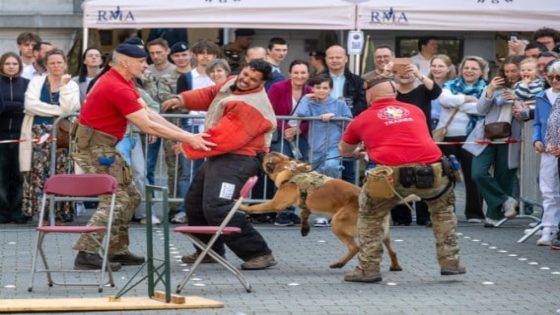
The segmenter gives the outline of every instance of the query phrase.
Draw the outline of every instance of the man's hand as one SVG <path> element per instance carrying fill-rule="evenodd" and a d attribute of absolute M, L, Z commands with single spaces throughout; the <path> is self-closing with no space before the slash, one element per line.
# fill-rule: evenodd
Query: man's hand
<path fill-rule="evenodd" d="M 176 110 L 184 107 L 183 104 L 183 103 L 178 97 L 174 97 L 165 101 L 161 104 L 161 110 L 164 112 L 171 110 Z"/>
<path fill-rule="evenodd" d="M 152 144 L 156 142 L 158 139 L 158 137 L 157 136 L 149 135 L 148 136 L 148 144 Z"/>
<path fill-rule="evenodd" d="M 216 144 L 212 142 L 203 139 L 210 136 L 210 134 L 206 133 L 200 133 L 198 134 L 190 134 L 185 137 L 183 142 L 187 144 L 192 148 L 196 150 L 210 151 L 211 147 L 216 147 Z"/>

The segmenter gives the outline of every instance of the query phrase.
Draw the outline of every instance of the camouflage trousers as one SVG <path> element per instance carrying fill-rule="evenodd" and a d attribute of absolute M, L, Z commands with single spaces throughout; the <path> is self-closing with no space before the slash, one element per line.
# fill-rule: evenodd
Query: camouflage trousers
<path fill-rule="evenodd" d="M 95 145 L 91 145 L 84 149 L 78 149 L 72 156 L 74 160 L 83 170 L 87 174 L 109 174 L 116 178 L 118 183 L 111 234 L 109 245 L 109 253 L 113 255 L 128 253 L 129 239 L 128 229 L 130 220 L 141 201 L 141 196 L 134 183 L 130 169 L 119 152 L 113 146 Z M 100 195 L 99 205 L 97 210 L 90 219 L 88 223 L 89 226 L 105 226 L 108 221 L 110 211 L 111 195 Z M 76 250 L 91 253 L 97 253 L 99 249 L 99 245 L 94 242 L 89 236 L 82 234 L 73 247 Z M 103 238 L 103 234 L 94 234 L 94 238 L 101 242 Z"/>
<path fill-rule="evenodd" d="M 40 143 L 34 143 L 32 149 L 32 164 L 30 172 L 23 172 L 23 188 L 22 213 L 26 216 L 32 216 L 40 209 L 41 201 L 43 195 L 44 183 L 50 174 L 51 156 L 51 142 L 46 142 Z M 56 159 L 55 174 L 65 174 L 67 169 L 70 164 L 70 160 L 68 156 L 68 149 L 62 148 L 58 148 L 56 154 Z M 70 218 L 73 212 L 70 202 L 58 202 L 55 207 L 55 218 L 66 222 L 66 218 Z M 52 125 L 36 124 L 32 126 L 32 134 L 34 139 L 52 131 Z M 49 209 L 48 201 L 45 209 Z"/>
<path fill-rule="evenodd" d="M 358 257 L 360 268 L 364 270 L 373 269 L 379 271 L 383 250 L 382 243 L 384 235 L 382 225 L 385 217 L 400 200 L 397 196 L 390 199 L 374 198 L 368 194 L 365 184 L 360 194 L 359 201 L 358 229 L 360 246 Z M 437 259 L 440 266 L 453 264 L 459 261 L 459 250 L 456 233 L 457 219 L 454 213 L 455 196 L 452 187 L 436 199 L 427 202 L 432 223 L 432 227 L 436 242 Z M 415 194 L 422 198 L 429 198 L 435 196 L 443 190 L 448 183 L 448 179 L 444 176 L 439 187 L 426 189 L 405 188 L 396 182 L 395 189 L 401 196 L 405 197 L 411 194 Z"/>

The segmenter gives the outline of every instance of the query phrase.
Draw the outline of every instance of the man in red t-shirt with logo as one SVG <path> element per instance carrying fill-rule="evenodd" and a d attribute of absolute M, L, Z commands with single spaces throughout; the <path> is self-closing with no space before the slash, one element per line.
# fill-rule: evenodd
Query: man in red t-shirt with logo
<path fill-rule="evenodd" d="M 454 213 L 454 195 L 453 191 L 454 173 L 451 165 L 430 137 L 423 112 L 416 106 L 396 101 L 396 87 L 389 78 L 378 78 L 365 83 L 367 90 L 366 94 L 370 107 L 351 122 L 342 137 L 339 147 L 342 156 L 349 156 L 360 153 L 356 150 L 361 142 L 371 163 L 376 167 L 368 171 L 368 179 L 361 192 L 358 225 L 360 248 L 358 256 L 359 264 L 356 268 L 345 275 L 345 281 L 360 282 L 381 282 L 380 265 L 383 253 L 382 242 L 384 234 L 382 224 L 390 209 L 398 203 L 400 196 L 416 195 L 426 201 L 429 207 L 436 242 L 437 256 L 441 268 L 440 275 L 453 275 L 462 274 L 467 271 L 460 263 L 456 232 L 457 220 Z"/>
<path fill-rule="evenodd" d="M 79 123 L 75 133 L 76 151 L 73 155 L 73 160 L 87 173 L 108 174 L 117 178 L 118 186 L 109 250 L 110 268 L 114 271 L 120 269 L 121 265 L 137 265 L 144 262 L 144 257 L 132 254 L 128 248 L 129 243 L 128 224 L 141 199 L 140 195 L 134 183 L 130 169 L 116 149 L 115 144 L 122 139 L 129 121 L 148 134 L 181 142 L 193 150 L 207 151 L 215 144 L 204 139 L 208 134 L 193 135 L 170 123 L 154 111 L 150 110 L 141 99 L 132 80 L 141 75 L 147 67 L 146 60 L 147 54 L 142 46 L 124 43 L 118 46 L 114 52 L 112 68 L 98 80 L 87 96 L 80 112 Z M 89 235 L 82 234 L 73 248 L 79 251 L 74 263 L 74 270 L 95 270 L 102 268 L 102 258 L 97 254 L 103 235 L 95 235 L 99 243 L 92 240 Z M 100 196 L 98 209 L 87 224 L 94 226 L 103 226 L 107 224 L 110 206 L 110 196 Z"/>

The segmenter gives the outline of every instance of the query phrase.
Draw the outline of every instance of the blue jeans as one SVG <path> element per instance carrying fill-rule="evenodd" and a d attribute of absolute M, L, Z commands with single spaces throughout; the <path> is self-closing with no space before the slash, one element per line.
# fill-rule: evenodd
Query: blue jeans
<path fill-rule="evenodd" d="M 341 178 L 343 166 L 342 165 L 340 155 L 338 148 L 330 148 L 326 153 L 320 152 L 313 152 L 313 161 L 312 165 L 315 170 L 320 173 L 333 178 Z"/>
<path fill-rule="evenodd" d="M 148 182 L 150 185 L 154 185 L 154 175 L 157 163 L 158 156 L 161 144 L 161 138 L 157 138 L 157 139 L 154 143 L 148 144 L 147 153 L 147 166 L 146 175 Z"/>

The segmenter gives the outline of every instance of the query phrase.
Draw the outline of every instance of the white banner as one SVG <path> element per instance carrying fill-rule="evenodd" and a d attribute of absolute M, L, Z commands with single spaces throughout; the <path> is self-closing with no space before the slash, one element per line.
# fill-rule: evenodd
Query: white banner
<path fill-rule="evenodd" d="M 449 31 L 533 31 L 544 26 L 560 29 L 560 3 L 556 0 L 432 0 L 428 1 L 410 0 L 396 0 L 392 1 L 370 0 L 358 4 L 358 10 L 357 29 L 399 30 L 426 30 Z"/>
<path fill-rule="evenodd" d="M 355 28 L 355 2 L 342 0 L 277 0 L 271 1 L 261 0 L 93 0 L 87 0 L 83 3 L 84 19 L 84 27 L 102 29 L 133 28 L 209 28 L 213 27 L 226 28 L 297 29 L 316 29 L 347 30 Z"/>

